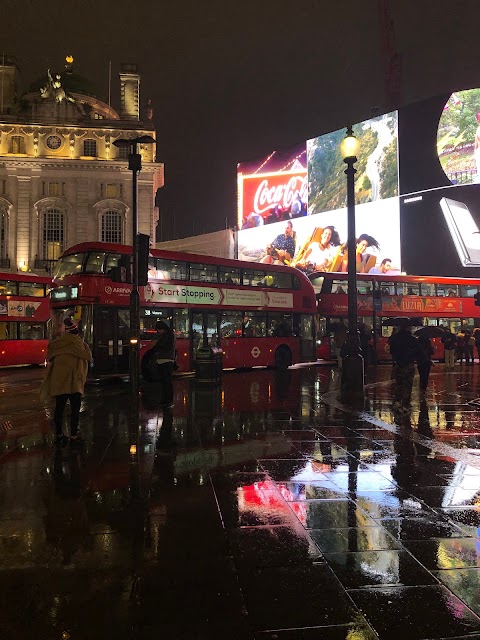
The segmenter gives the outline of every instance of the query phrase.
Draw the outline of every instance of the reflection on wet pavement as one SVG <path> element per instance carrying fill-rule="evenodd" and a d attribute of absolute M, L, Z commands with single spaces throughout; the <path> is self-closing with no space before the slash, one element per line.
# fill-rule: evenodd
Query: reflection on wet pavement
<path fill-rule="evenodd" d="M 338 401 L 338 372 L 328 366 L 299 368 L 279 373 L 263 370 L 224 374 L 221 386 L 213 388 L 186 377 L 175 380 L 175 406 L 171 411 L 160 408 L 154 383 L 142 388 L 137 456 L 130 450 L 128 387 L 117 384 L 90 387 L 82 403 L 81 426 L 85 446 L 53 448 L 50 407 L 40 405 L 37 390 L 41 372 L 15 370 L 0 372 L 0 628 L 4 638 L 223 638 L 321 638 L 342 640 L 480 638 L 480 378 L 476 366 L 445 373 L 439 364 L 432 372 L 426 399 L 414 394 L 410 411 L 392 412 L 390 370 L 384 366 L 370 372 L 364 412 L 354 412 Z"/>

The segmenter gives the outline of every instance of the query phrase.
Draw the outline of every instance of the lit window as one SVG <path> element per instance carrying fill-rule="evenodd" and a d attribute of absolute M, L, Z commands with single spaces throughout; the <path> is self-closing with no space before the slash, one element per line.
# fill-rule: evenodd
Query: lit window
<path fill-rule="evenodd" d="M 109 198 L 115 198 L 119 197 L 120 193 L 119 192 L 119 186 L 115 184 L 107 184 L 106 187 L 106 197 Z"/>
<path fill-rule="evenodd" d="M 122 214 L 117 211 L 110 210 L 103 213 L 101 219 L 101 242 L 107 242 L 121 244 L 123 235 L 123 223 Z"/>
<path fill-rule="evenodd" d="M 48 185 L 48 196 L 53 197 L 58 197 L 60 194 L 60 184 L 57 182 L 50 182 Z"/>
<path fill-rule="evenodd" d="M 64 249 L 64 213 L 58 209 L 54 208 L 48 208 L 43 215 L 43 259 L 50 260 L 57 260 L 60 256 Z"/>
<path fill-rule="evenodd" d="M 10 153 L 17 154 L 24 154 L 26 153 L 25 148 L 25 140 L 23 136 L 12 136 L 11 138 Z"/>
<path fill-rule="evenodd" d="M 91 139 L 88 139 L 84 140 L 84 151 L 83 155 L 89 157 L 96 157 L 97 155 L 97 144 L 95 140 Z"/>

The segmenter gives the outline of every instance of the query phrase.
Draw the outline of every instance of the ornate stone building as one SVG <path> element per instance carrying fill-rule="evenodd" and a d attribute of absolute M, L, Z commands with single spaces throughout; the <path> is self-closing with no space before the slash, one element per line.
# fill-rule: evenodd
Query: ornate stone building
<path fill-rule="evenodd" d="M 136 65 L 122 65 L 120 76 L 120 111 L 116 111 L 103 99 L 89 81 L 73 71 L 73 58 L 67 57 L 64 72 L 60 75 L 49 72 L 31 86 L 23 96 L 17 97 L 18 70 L 14 60 L 3 57 L 0 61 L 0 269 L 15 271 L 50 269 L 64 249 L 79 242 L 98 241 L 132 244 L 132 173 L 128 168 L 128 148 L 118 148 L 112 144 L 117 139 L 127 139 L 145 135 L 155 137 L 150 102 L 140 115 L 140 78 Z M 163 185 L 163 165 L 155 162 L 155 144 L 140 146 L 142 169 L 138 177 L 138 230 L 154 239 L 158 215 L 154 205 L 156 190 Z"/>

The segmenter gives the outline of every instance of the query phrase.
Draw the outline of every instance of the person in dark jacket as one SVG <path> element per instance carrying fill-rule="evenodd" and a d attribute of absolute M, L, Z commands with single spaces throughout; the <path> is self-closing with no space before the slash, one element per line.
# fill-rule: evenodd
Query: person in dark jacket
<path fill-rule="evenodd" d="M 417 362 L 417 368 L 419 375 L 419 389 L 423 395 L 426 391 L 428 384 L 430 372 L 433 363 L 432 361 L 432 357 L 434 353 L 434 348 L 429 338 L 422 335 L 417 338 L 419 350 Z"/>
<path fill-rule="evenodd" d="M 455 355 L 457 340 L 456 336 L 449 330 L 446 330 L 444 335 L 441 340 L 444 345 L 445 365 L 445 369 L 453 369 L 455 365 Z"/>
<path fill-rule="evenodd" d="M 411 328 L 406 319 L 405 322 L 400 324 L 398 331 L 390 336 L 389 341 L 390 351 L 394 365 L 393 376 L 395 380 L 394 391 L 394 408 L 408 408 L 410 404 L 414 375 L 415 371 L 414 364 L 421 356 L 419 353 L 418 341 L 411 333 Z"/>
<path fill-rule="evenodd" d="M 161 403 L 168 407 L 173 405 L 173 390 L 172 377 L 174 369 L 175 357 L 175 337 L 174 333 L 168 324 L 165 321 L 161 320 L 156 323 L 157 341 L 153 349 L 157 367 L 157 379 L 160 384 L 161 390 Z"/>

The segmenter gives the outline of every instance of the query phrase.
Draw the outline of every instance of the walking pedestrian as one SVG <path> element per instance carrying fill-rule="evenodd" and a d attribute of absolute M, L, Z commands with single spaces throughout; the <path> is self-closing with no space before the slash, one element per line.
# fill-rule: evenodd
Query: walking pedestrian
<path fill-rule="evenodd" d="M 474 339 L 477 352 L 478 359 L 480 365 L 480 327 L 479 329 L 478 327 L 474 329 L 473 334 Z"/>
<path fill-rule="evenodd" d="M 407 319 L 400 323 L 398 331 L 390 336 L 389 340 L 390 352 L 394 363 L 393 376 L 395 381 L 394 388 L 394 399 L 393 406 L 394 410 L 409 410 L 415 370 L 414 365 L 415 361 L 420 357 L 419 352 L 418 341 L 411 333 L 411 328 Z"/>
<path fill-rule="evenodd" d="M 175 336 L 173 331 L 165 321 L 161 320 L 156 323 L 157 341 L 154 350 L 157 366 L 157 379 L 160 384 L 160 402 L 166 407 L 171 407 L 173 404 L 173 389 L 172 378 L 175 362 Z"/>
<path fill-rule="evenodd" d="M 456 360 L 459 360 L 462 365 L 462 361 L 465 357 L 465 335 L 463 332 L 459 332 L 456 336 Z"/>
<path fill-rule="evenodd" d="M 466 330 L 464 332 L 463 346 L 465 361 L 466 366 L 473 366 L 474 362 L 474 351 L 475 341 L 470 331 Z"/>
<path fill-rule="evenodd" d="M 90 349 L 80 336 L 77 324 L 73 322 L 71 318 L 65 318 L 64 323 L 64 333 L 50 342 L 48 346 L 47 355 L 48 367 L 46 376 L 43 382 L 41 391 L 42 395 L 55 398 L 54 423 L 57 444 L 63 445 L 68 442 L 68 438 L 63 431 L 64 413 L 66 405 L 70 401 L 70 444 L 76 444 L 81 441 L 78 432 L 80 408 L 89 366 L 92 356 Z"/>
<path fill-rule="evenodd" d="M 457 340 L 455 335 L 451 331 L 447 329 L 444 335 L 441 340 L 444 345 L 445 365 L 445 369 L 453 369 L 455 365 L 455 356 L 456 346 Z"/>
<path fill-rule="evenodd" d="M 419 350 L 417 362 L 417 368 L 419 375 L 419 388 L 422 395 L 425 394 L 428 384 L 430 372 L 433 363 L 432 361 L 432 357 L 434 353 L 434 348 L 430 339 L 426 336 L 421 335 L 417 338 Z"/>

